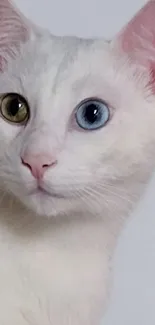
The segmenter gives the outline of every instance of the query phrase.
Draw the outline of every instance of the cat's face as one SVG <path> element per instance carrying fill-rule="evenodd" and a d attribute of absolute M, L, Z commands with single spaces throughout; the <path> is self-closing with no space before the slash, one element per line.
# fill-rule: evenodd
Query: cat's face
<path fill-rule="evenodd" d="M 149 158 L 151 147 L 155 140 L 154 127 L 155 112 L 152 108 L 155 101 L 149 94 L 147 86 L 148 82 L 143 75 L 136 77 L 126 59 L 119 57 L 113 46 L 102 41 L 83 41 L 76 39 L 57 39 L 43 33 L 42 37 L 37 37 L 23 45 L 18 54 L 7 62 L 7 67 L 0 76 L 1 107 L 0 126 L 0 183 L 3 190 L 12 193 L 29 208 L 38 214 L 50 216 L 76 211 L 87 210 L 91 213 L 100 212 L 113 201 L 114 205 L 126 198 L 126 186 L 124 182 L 124 193 L 120 189 L 119 184 L 138 174 L 138 170 L 145 170 Z"/>

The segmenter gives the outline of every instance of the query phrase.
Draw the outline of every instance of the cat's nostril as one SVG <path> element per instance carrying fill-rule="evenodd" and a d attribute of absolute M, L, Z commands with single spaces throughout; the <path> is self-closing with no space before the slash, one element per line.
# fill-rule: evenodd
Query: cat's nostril
<path fill-rule="evenodd" d="M 22 164 L 29 168 L 29 169 L 34 177 L 34 178 L 39 179 L 43 178 L 45 172 L 48 168 L 53 167 L 57 164 L 57 160 L 52 157 L 49 156 L 44 154 L 45 155 L 24 155 L 21 159 Z"/>
<path fill-rule="evenodd" d="M 57 160 L 53 160 L 50 164 L 44 164 L 42 167 L 46 169 L 50 167 L 53 167 L 57 164 Z"/>
<path fill-rule="evenodd" d="M 48 168 L 50 166 L 48 164 L 44 164 L 43 167 L 44 168 Z"/>
<path fill-rule="evenodd" d="M 31 168 L 30 164 L 29 164 L 25 161 L 24 160 L 21 156 L 21 161 L 23 165 L 27 167 L 31 170 Z"/>

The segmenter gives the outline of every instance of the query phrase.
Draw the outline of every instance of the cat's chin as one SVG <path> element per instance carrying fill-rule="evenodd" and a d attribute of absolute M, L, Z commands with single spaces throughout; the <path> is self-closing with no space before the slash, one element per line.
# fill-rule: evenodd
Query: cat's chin
<path fill-rule="evenodd" d="M 38 189 L 33 190 L 28 194 L 31 196 L 38 196 L 41 200 L 45 198 L 50 198 L 48 199 L 55 197 L 55 198 L 64 199 L 64 196 L 57 193 L 55 193 L 53 192 L 52 194 L 48 191 L 45 189 L 41 187 L 36 188 Z"/>
<path fill-rule="evenodd" d="M 37 190 L 32 191 L 27 195 L 21 196 L 17 197 L 20 201 L 27 209 L 32 211 L 34 214 L 42 217 L 46 217 L 50 218 L 68 214 L 73 210 L 74 211 L 75 206 L 75 202 L 72 202 L 72 199 L 65 198 L 65 197 L 59 194 L 54 193 L 50 193 L 45 190 L 41 189 L 37 189 Z"/>

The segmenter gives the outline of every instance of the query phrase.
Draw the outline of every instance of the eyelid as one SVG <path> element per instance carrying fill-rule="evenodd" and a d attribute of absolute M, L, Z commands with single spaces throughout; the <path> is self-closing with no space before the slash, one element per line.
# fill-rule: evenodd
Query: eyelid
<path fill-rule="evenodd" d="M 108 106 L 109 107 L 108 103 L 104 100 L 99 97 L 98 97 L 92 96 L 94 97 L 88 97 L 80 101 L 75 108 L 76 111 L 79 107 L 80 106 L 81 106 L 87 102 L 88 101 L 99 101 Z"/>

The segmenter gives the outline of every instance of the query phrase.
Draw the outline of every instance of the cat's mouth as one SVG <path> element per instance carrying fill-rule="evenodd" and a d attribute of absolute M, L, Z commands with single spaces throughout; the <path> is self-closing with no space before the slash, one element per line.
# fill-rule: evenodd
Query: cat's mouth
<path fill-rule="evenodd" d="M 30 195 L 34 196 L 32 195 L 38 196 L 44 198 L 44 197 L 51 198 L 53 197 L 58 198 L 64 199 L 64 196 L 54 192 L 54 191 L 51 192 L 49 191 L 41 185 L 39 183 L 37 187 L 36 185 L 36 188 L 30 191 L 29 194 Z"/>

